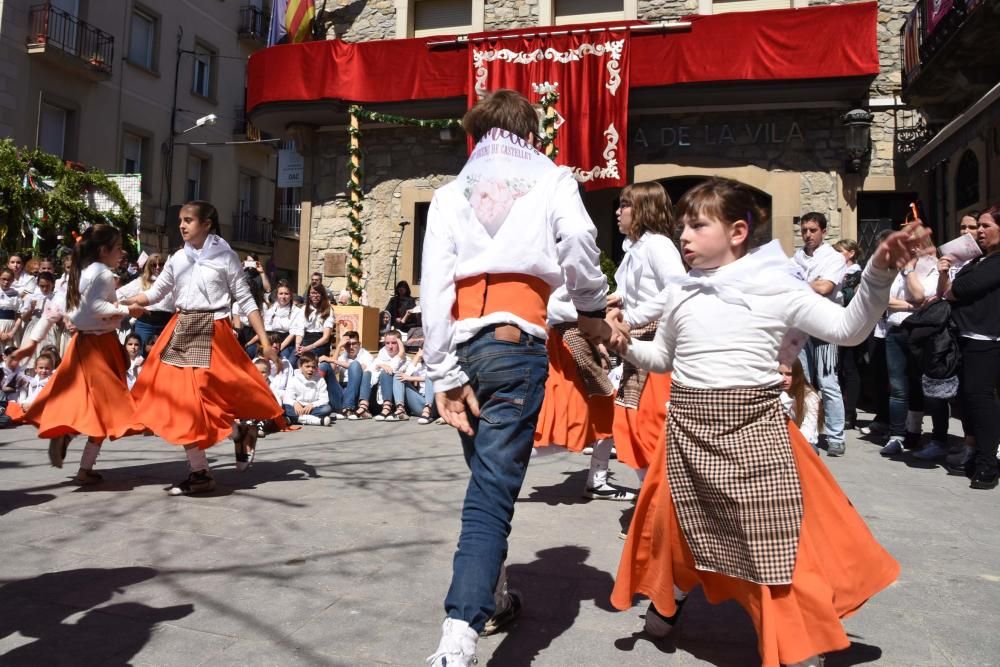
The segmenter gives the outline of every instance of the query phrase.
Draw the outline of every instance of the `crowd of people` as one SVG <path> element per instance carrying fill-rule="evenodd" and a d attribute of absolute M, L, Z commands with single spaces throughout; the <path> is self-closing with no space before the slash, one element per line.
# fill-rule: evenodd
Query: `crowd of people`
<path fill-rule="evenodd" d="M 358 331 L 338 332 L 335 311 L 351 294 L 331 296 L 316 273 L 300 297 L 286 280 L 273 280 L 253 256 L 241 260 L 219 235 L 218 214 L 209 202 L 188 202 L 179 213 L 183 249 L 129 263 L 117 229 L 95 224 L 62 259 L 63 276 L 55 277 L 54 262 L 13 255 L 0 273 L 0 339 L 7 347 L 2 380 L 8 420 L 36 425 L 54 466 L 61 468 L 73 436 L 87 437 L 76 479 L 81 484 L 101 483 L 95 464 L 105 440 L 148 431 L 184 449 L 190 475 L 170 488 L 171 495 L 196 495 L 216 488 L 205 450 L 231 437 L 239 471 L 251 466 L 259 436 L 299 426 L 330 426 L 338 420 L 445 422 L 457 429 L 470 474 L 440 643 L 429 661 L 437 667 L 474 665 L 477 637 L 505 629 L 521 612 L 521 596 L 507 581 L 504 564 L 515 504 L 531 457 L 562 450 L 590 455 L 585 498 L 636 503 L 610 601 L 626 610 L 640 594 L 650 599 L 643 630 L 656 638 L 671 634 L 691 590 L 700 585 L 712 603 L 735 599 L 747 611 L 756 627 L 762 663 L 817 667 L 825 654 L 850 645 L 841 621 L 896 579 L 900 566 L 876 541 L 817 453 L 845 456 L 847 430 L 883 437 L 881 454 L 942 461 L 970 477 L 974 489 L 996 488 L 1000 411 L 996 391 L 1000 366 L 1000 206 L 962 219 L 963 236 L 938 248 L 917 216 L 881 236 L 867 259 L 853 239 L 827 243 L 827 218 L 815 211 L 800 218 L 802 246 L 790 260 L 770 234 L 769 219 L 745 184 L 709 177 L 674 203 L 659 183 L 634 183 L 621 192 L 616 217 L 625 241 L 613 292 L 600 266 L 595 230 L 572 175 L 536 150 L 536 110 L 516 92 L 499 91 L 478 102 L 462 122 L 477 146 L 457 179 L 436 191 L 428 213 L 420 304 L 401 281 L 382 314 L 378 349 L 364 349 Z M 480 183 L 518 181 L 518 196 L 500 213 L 475 199 Z M 637 489 L 612 484 L 608 469 L 613 453 L 636 474 Z M 948 442 L 951 411 L 961 416 L 965 438 L 953 448 Z M 877 416 L 866 425 L 857 416 L 866 399 Z M 929 442 L 921 442 L 925 412 L 934 425 Z"/>

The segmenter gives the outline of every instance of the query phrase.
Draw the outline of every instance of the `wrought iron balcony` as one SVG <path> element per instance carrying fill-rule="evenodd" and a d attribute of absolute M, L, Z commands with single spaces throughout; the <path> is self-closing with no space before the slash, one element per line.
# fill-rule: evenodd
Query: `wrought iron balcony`
<path fill-rule="evenodd" d="M 233 213 L 233 232 L 235 241 L 249 243 L 264 246 L 273 246 L 273 227 L 270 220 L 256 215 L 249 211 Z"/>
<path fill-rule="evenodd" d="M 30 10 L 30 26 L 26 44 L 28 53 L 44 55 L 55 54 L 57 64 L 69 63 L 75 66 L 82 66 L 93 78 L 102 79 L 111 76 L 114 56 L 114 37 L 71 14 L 46 3 L 33 6 Z"/>
<path fill-rule="evenodd" d="M 238 30 L 239 38 L 245 40 L 259 43 L 266 46 L 270 24 L 270 16 L 267 12 L 260 8 L 252 5 L 245 5 L 240 8 L 240 20 Z"/>
<path fill-rule="evenodd" d="M 301 204 L 281 204 L 277 206 L 278 222 L 278 229 L 280 233 L 288 235 L 299 235 L 301 224 Z"/>

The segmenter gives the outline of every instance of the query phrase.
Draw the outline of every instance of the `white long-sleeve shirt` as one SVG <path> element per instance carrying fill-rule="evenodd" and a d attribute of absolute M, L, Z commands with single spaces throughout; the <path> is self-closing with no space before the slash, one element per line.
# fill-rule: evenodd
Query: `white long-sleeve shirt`
<path fill-rule="evenodd" d="M 327 328 L 334 330 L 333 312 L 332 308 L 325 318 L 317 309 L 312 309 L 308 317 L 305 313 L 306 307 L 295 309 L 288 330 L 290 334 L 297 336 L 301 336 L 307 333 L 321 333 Z"/>
<path fill-rule="evenodd" d="M 292 375 L 282 397 L 285 404 L 292 405 L 296 402 L 302 405 L 322 406 L 329 403 L 329 398 L 326 381 L 316 372 L 311 380 L 305 378 L 301 371 L 295 371 Z"/>
<path fill-rule="evenodd" d="M 424 352 L 429 376 L 438 390 L 442 391 L 468 383 L 468 378 L 459 366 L 456 351 L 457 345 L 471 338 L 484 327 L 496 324 L 512 324 L 535 337 L 546 338 L 546 329 L 508 312 L 492 312 L 481 318 L 453 319 L 451 310 L 455 301 L 457 280 L 482 274 L 513 273 L 535 276 L 553 287 L 565 284 L 575 308 L 580 311 L 598 311 L 606 306 L 607 281 L 600 269 L 595 228 L 587 213 L 579 194 L 578 185 L 569 170 L 551 165 L 533 186 L 510 203 L 509 213 L 493 237 L 481 223 L 457 180 L 437 190 L 430 206 L 422 260 L 421 306 L 425 339 Z"/>
<path fill-rule="evenodd" d="M 243 313 L 248 315 L 258 309 L 245 278 L 242 265 L 237 255 L 224 240 L 211 233 L 200 250 L 188 244 L 169 257 L 158 278 L 151 287 L 143 292 L 151 304 L 158 303 L 172 293 L 176 309 L 187 311 L 213 311 L 215 320 L 231 317 L 233 301 L 238 304 Z"/>
<path fill-rule="evenodd" d="M 936 295 L 940 273 L 936 265 L 936 260 L 928 257 L 927 261 L 921 260 L 914 271 L 924 291 L 925 298 Z M 912 302 L 914 296 L 909 286 L 907 277 L 900 272 L 893 281 L 890 291 L 890 298 Z M 896 310 L 890 307 L 886 319 L 886 328 L 899 327 L 914 311 L 907 310 Z"/>
<path fill-rule="evenodd" d="M 801 425 L 798 427 L 804 438 L 811 444 L 815 445 L 819 442 L 818 422 L 820 403 L 820 397 L 816 391 L 807 389 L 804 396 L 803 404 L 803 414 Z M 780 398 L 782 405 L 790 419 L 795 421 L 797 417 L 795 413 L 794 398 L 782 391 Z"/>
<path fill-rule="evenodd" d="M 26 296 L 35 292 L 37 288 L 37 278 L 26 271 L 22 271 L 20 276 L 13 279 L 11 287 L 21 296 Z"/>
<path fill-rule="evenodd" d="M 116 292 L 117 297 L 119 301 L 136 296 L 143 291 L 142 284 L 142 278 L 140 277 L 119 288 Z M 173 299 L 171 294 L 167 294 L 162 300 L 147 307 L 147 310 L 153 312 L 174 312 L 175 310 Z"/>
<path fill-rule="evenodd" d="M 811 283 L 820 279 L 832 282 L 835 288 L 825 297 L 832 301 L 837 301 L 840 290 L 847 268 L 846 260 L 831 244 L 823 243 L 816 248 L 811 256 L 805 253 L 803 248 L 798 249 L 793 256 L 793 261 L 802 271 L 806 282 Z"/>
<path fill-rule="evenodd" d="M 666 307 L 654 341 L 633 341 L 625 357 L 637 366 L 656 372 L 673 371 L 673 380 L 688 387 L 710 389 L 767 386 L 779 383 L 778 352 L 787 331 L 791 328 L 839 345 L 854 346 L 863 342 L 888 303 L 889 288 L 896 273 L 892 270 L 878 270 L 869 265 L 865 270 L 856 295 L 846 309 L 808 289 L 799 289 L 763 295 L 742 292 L 741 297 L 746 305 L 725 300 L 718 292 L 705 289 L 685 290 L 671 284 L 665 296 Z M 723 273 L 744 259 L 716 270 Z"/>
<path fill-rule="evenodd" d="M 50 380 L 52 376 L 50 375 L 43 378 L 36 376 L 24 376 L 19 389 L 18 402 L 26 410 Z"/>
<path fill-rule="evenodd" d="M 670 279 L 684 275 L 685 271 L 680 254 L 672 240 L 666 236 L 646 232 L 633 244 L 628 238 L 622 243 L 625 254 L 621 263 L 615 273 L 616 293 L 622 300 L 622 314 L 626 323 L 632 327 L 645 325 L 659 317 L 663 308 L 658 298 Z"/>
<path fill-rule="evenodd" d="M 66 314 L 79 331 L 86 333 L 104 333 L 117 330 L 120 321 L 129 315 L 128 307 L 117 304 L 114 275 L 108 267 L 100 262 L 93 262 L 81 271 L 79 288 L 80 294 L 80 303 Z"/>
<path fill-rule="evenodd" d="M 273 332 L 289 332 L 291 324 L 297 310 L 291 302 L 284 307 L 276 302 L 267 308 L 263 314 L 265 331 Z"/>
<path fill-rule="evenodd" d="M 0 310 L 9 310 L 14 311 L 15 317 L 10 319 L 16 319 L 18 314 L 22 313 L 24 306 L 24 302 L 21 298 L 19 293 L 15 288 L 11 287 L 6 290 L 0 290 Z"/>

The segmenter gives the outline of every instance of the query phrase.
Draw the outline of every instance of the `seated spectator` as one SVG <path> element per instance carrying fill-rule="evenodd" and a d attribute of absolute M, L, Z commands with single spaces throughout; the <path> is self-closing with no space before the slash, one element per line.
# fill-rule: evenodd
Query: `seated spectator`
<path fill-rule="evenodd" d="M 53 368 L 53 372 L 58 368 L 61 362 L 61 358 L 58 346 L 54 344 L 45 344 L 39 350 L 39 355 L 43 354 L 47 354 L 52 358 L 54 363 Z"/>
<path fill-rule="evenodd" d="M 418 348 L 409 360 L 394 377 L 393 391 L 394 399 L 399 402 L 398 396 L 402 396 L 408 410 L 414 415 L 419 415 L 418 424 L 425 425 L 433 422 L 435 413 L 434 391 L 432 382 L 426 375 L 426 366 L 423 361 L 422 348 Z"/>
<path fill-rule="evenodd" d="M 377 421 L 388 421 L 405 420 L 409 419 L 406 409 L 402 391 L 394 398 L 393 384 L 396 373 L 402 368 L 406 361 L 402 340 L 402 334 L 395 330 L 390 330 L 385 334 L 384 345 L 380 350 L 373 364 L 377 376 L 376 380 L 380 388 L 382 400 L 381 412 L 373 418 Z"/>
<path fill-rule="evenodd" d="M 17 393 L 17 402 L 22 412 L 27 411 L 33 401 L 46 385 L 50 379 L 55 369 L 55 360 L 48 354 L 41 353 L 35 358 L 33 369 L 30 373 L 17 374 L 15 382 Z"/>
<path fill-rule="evenodd" d="M 290 361 L 294 358 L 295 348 L 295 337 L 289 332 L 296 310 L 292 303 L 293 295 L 289 283 L 283 279 L 278 281 L 275 297 L 275 302 L 264 310 L 263 315 L 264 326 L 268 334 L 277 334 L 277 344 L 272 338 L 272 343 L 282 358 Z M 247 344 L 248 352 L 255 355 L 257 350 L 258 336 L 254 335 Z"/>
<path fill-rule="evenodd" d="M 416 306 L 416 301 L 412 296 L 409 284 L 405 281 L 400 281 L 395 285 L 394 296 L 393 295 L 384 309 L 390 314 L 390 320 L 389 324 L 390 328 L 403 332 L 407 331 L 417 323 L 405 317 L 408 313 L 412 315 L 412 311 Z"/>
<path fill-rule="evenodd" d="M 317 374 L 317 358 L 312 354 L 307 352 L 300 357 L 298 370 L 294 372 L 283 395 L 283 405 L 286 416 L 291 423 L 299 423 L 305 425 L 317 425 L 330 426 L 333 421 L 330 416 L 331 409 L 325 380 Z"/>
<path fill-rule="evenodd" d="M 330 342 L 335 327 L 332 309 L 329 302 L 325 288 L 321 285 L 311 285 L 308 290 L 306 305 L 301 309 L 296 310 L 290 324 L 290 334 L 295 337 L 295 355 L 299 356 L 305 353 L 310 353 L 317 357 L 330 354 Z"/>
<path fill-rule="evenodd" d="M 127 385 L 130 391 L 136 382 L 145 358 L 142 354 L 142 337 L 137 333 L 133 332 L 126 337 L 124 347 L 130 363 L 129 367 L 126 372 Z"/>
<path fill-rule="evenodd" d="M 779 364 L 779 371 L 782 376 L 783 387 L 780 399 L 788 417 L 794 422 L 807 441 L 818 451 L 819 434 L 818 427 L 821 422 L 822 404 L 818 392 L 807 383 L 800 360 L 796 359 L 791 366 L 784 364 Z"/>
<path fill-rule="evenodd" d="M 372 377 L 374 357 L 361 346 L 359 334 L 355 331 L 344 332 L 344 339 L 338 348 L 339 354 L 335 357 L 322 357 L 320 361 L 326 363 L 327 377 L 331 377 L 334 370 L 342 369 L 341 375 L 346 377 L 340 398 L 342 414 L 353 420 L 372 418 L 369 409 L 372 385 Z M 336 404 L 332 397 L 331 403 Z"/>
<path fill-rule="evenodd" d="M 284 408 L 284 387 L 279 387 L 280 382 L 276 383 L 275 378 L 281 375 L 272 375 L 274 368 L 270 361 L 264 358 L 258 357 L 253 362 L 256 368 L 261 374 L 263 378 L 269 385 L 275 398 L 276 402 Z M 257 429 L 257 434 L 259 438 L 263 438 L 269 433 L 277 432 L 279 428 L 273 419 L 267 420 L 255 421 L 250 425 Z M 288 364 L 287 360 L 282 359 L 282 364 Z M 288 368 L 291 370 L 289 363 Z"/>

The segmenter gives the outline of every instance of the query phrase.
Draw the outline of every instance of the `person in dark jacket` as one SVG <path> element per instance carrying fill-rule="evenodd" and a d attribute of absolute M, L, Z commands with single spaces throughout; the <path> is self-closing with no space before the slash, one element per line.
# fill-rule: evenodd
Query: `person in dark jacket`
<path fill-rule="evenodd" d="M 399 281 L 395 287 L 394 296 L 391 297 L 385 309 L 389 313 L 390 318 L 389 329 L 396 329 L 406 332 L 411 328 L 417 324 L 411 313 L 411 317 L 406 317 L 416 306 L 416 301 L 412 296 L 409 284 L 405 281 Z"/>
<path fill-rule="evenodd" d="M 952 302 L 952 320 L 958 330 L 962 359 L 960 386 L 960 397 L 966 418 L 976 441 L 976 454 L 966 467 L 966 474 L 972 478 L 971 487 L 977 489 L 992 489 L 997 486 L 1000 473 L 996 456 L 1000 439 L 1000 401 L 997 396 L 997 388 L 1000 381 L 1000 251 L 1000 204 L 981 214 L 978 221 L 977 241 L 985 253 L 982 257 L 966 266 L 955 277 L 945 297 Z"/>

